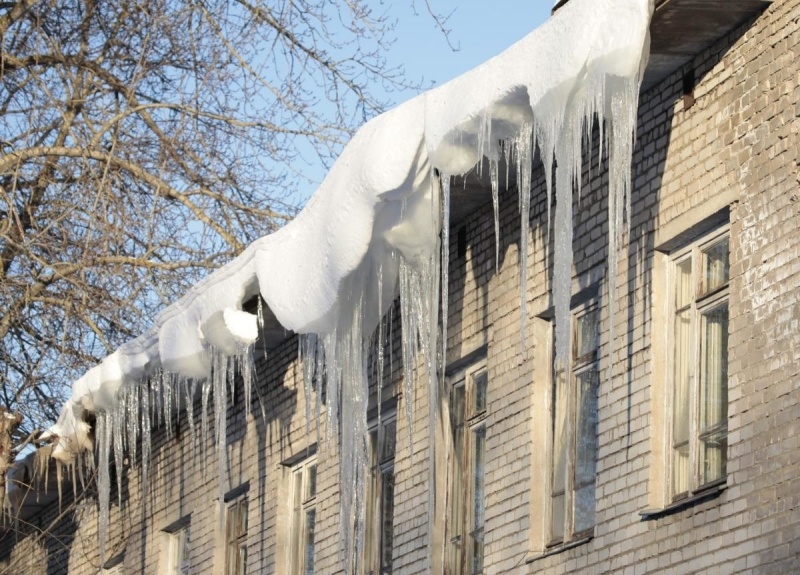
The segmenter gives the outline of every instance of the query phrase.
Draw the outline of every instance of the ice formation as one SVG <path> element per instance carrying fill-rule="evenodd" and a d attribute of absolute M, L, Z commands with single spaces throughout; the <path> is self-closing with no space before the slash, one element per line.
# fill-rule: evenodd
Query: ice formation
<path fill-rule="evenodd" d="M 440 339 L 440 313 L 447 308 L 448 233 L 449 176 L 468 173 L 486 156 L 490 166 L 496 218 L 501 156 L 517 165 L 523 239 L 520 244 L 521 322 L 525 326 L 526 262 L 532 163 L 537 148 L 544 164 L 548 194 L 556 193 L 553 295 L 557 318 L 568 318 L 572 264 L 572 198 L 579 189 L 583 148 L 597 124 L 609 156 L 609 289 L 613 297 L 617 253 L 631 171 L 631 159 L 640 82 L 649 49 L 648 30 L 653 0 L 571 0 L 543 25 L 503 53 L 450 82 L 410 100 L 368 122 L 357 132 L 303 211 L 284 228 L 251 244 L 240 256 L 205 279 L 160 315 L 151 330 L 117 350 L 73 385 L 73 394 L 50 432 L 59 439 L 53 456 L 69 463 L 78 451 L 92 449 L 86 411 L 96 412 L 102 525 L 108 518 L 110 453 L 119 462 L 125 449 L 134 453 L 140 441 L 143 474 L 147 475 L 150 430 L 153 416 L 168 424 L 172 411 L 185 408 L 194 434 L 193 398 L 200 392 L 203 409 L 199 434 L 207 434 L 206 406 L 213 395 L 220 468 L 224 468 L 227 385 L 232 385 L 237 364 L 245 372 L 249 398 L 249 349 L 257 338 L 259 318 L 242 310 L 242 303 L 258 294 L 285 329 L 304 335 L 301 344 L 307 380 L 324 369 L 327 379 L 328 434 L 336 438 L 340 412 L 347 415 L 341 433 L 342 522 L 344 526 L 363 516 L 362 489 L 367 456 L 361 446 L 366 432 L 367 358 L 371 337 L 399 293 L 401 304 L 406 405 L 410 409 L 415 377 L 424 373 L 428 382 L 431 430 L 436 423 L 444 344 Z M 556 320 L 558 357 L 568 355 L 567 321 Z M 344 529 L 343 547 L 360 547 L 361 535 Z"/>

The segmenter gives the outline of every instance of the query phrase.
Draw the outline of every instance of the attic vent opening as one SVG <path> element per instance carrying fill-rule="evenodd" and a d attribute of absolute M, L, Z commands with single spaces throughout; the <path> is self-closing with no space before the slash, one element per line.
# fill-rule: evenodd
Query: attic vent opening
<path fill-rule="evenodd" d="M 684 110 L 687 110 L 693 106 L 696 100 L 695 97 L 694 92 L 696 84 L 694 69 L 692 69 L 683 76 L 683 93 L 682 95 Z"/>

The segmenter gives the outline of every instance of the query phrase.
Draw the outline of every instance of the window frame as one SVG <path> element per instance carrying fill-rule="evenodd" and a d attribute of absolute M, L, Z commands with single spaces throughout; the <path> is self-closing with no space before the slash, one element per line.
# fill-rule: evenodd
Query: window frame
<path fill-rule="evenodd" d="M 393 533 L 387 539 L 385 529 L 387 520 L 386 489 L 386 478 L 391 475 L 392 487 L 392 500 L 388 513 L 391 517 L 392 525 L 389 526 L 393 531 L 395 468 L 397 429 L 397 418 L 396 407 L 380 414 L 380 418 L 375 418 L 368 424 L 368 431 L 370 463 L 368 480 L 366 485 L 365 534 L 365 559 L 363 572 L 369 575 L 387 575 L 392 573 Z M 391 455 L 382 453 L 386 447 L 387 433 L 391 433 Z"/>
<path fill-rule="evenodd" d="M 705 338 L 702 333 L 702 318 L 711 312 L 726 306 L 728 320 L 730 309 L 730 271 L 731 237 L 729 223 L 708 230 L 670 252 L 667 259 L 667 301 L 667 362 L 666 389 L 668 404 L 665 432 L 665 500 L 668 505 L 675 505 L 693 500 L 696 496 L 723 486 L 727 483 L 728 391 L 727 363 L 729 359 L 726 346 L 725 355 L 723 392 L 725 396 L 723 415 L 720 422 L 710 430 L 700 432 L 702 382 L 701 377 Z M 680 443 L 688 443 L 688 476 L 686 489 L 677 491 L 675 452 L 677 448 L 675 437 L 677 402 L 676 362 L 678 339 L 675 324 L 679 313 L 687 311 L 690 315 L 689 340 L 690 352 L 688 382 L 688 439 Z M 704 435 L 708 437 L 717 434 L 724 435 L 725 446 L 720 476 L 706 482 L 702 478 L 700 450 Z M 704 286 L 705 257 L 709 250 L 726 241 L 728 264 L 725 280 L 722 284 L 706 290 Z M 679 264 L 691 259 L 691 291 L 688 304 L 679 307 L 677 301 L 677 281 Z M 723 336 L 727 347 L 728 330 Z"/>
<path fill-rule="evenodd" d="M 290 488 L 289 492 L 290 516 L 290 544 L 289 557 L 290 573 L 301 575 L 310 575 L 314 573 L 315 535 L 317 519 L 318 470 L 316 453 L 291 466 L 290 472 Z M 307 564 L 309 539 L 309 534 L 311 547 L 311 566 Z M 309 530 L 309 513 L 313 513 L 314 521 Z"/>
<path fill-rule="evenodd" d="M 225 501 L 225 523 L 224 527 L 225 547 L 225 566 L 224 571 L 225 575 L 241 575 L 247 571 L 247 565 L 249 506 L 249 501 L 246 493 L 234 497 Z"/>
<path fill-rule="evenodd" d="M 490 380 L 488 367 L 485 360 L 480 360 L 449 378 L 449 394 L 450 430 L 452 441 L 452 450 L 449 469 L 450 483 L 445 541 L 448 548 L 445 571 L 446 575 L 478 575 L 485 572 L 484 556 L 486 524 L 485 520 L 486 502 L 486 441 L 488 424 Z M 476 450 L 478 437 L 482 438 L 483 473 L 478 477 Z M 479 488 L 483 493 L 481 508 L 481 517 L 475 513 L 478 508 L 476 498 Z M 458 402 L 455 396 L 462 390 L 463 414 L 456 413 Z M 483 395 L 477 393 L 478 379 L 485 377 Z M 458 440 L 459 427 L 464 430 L 460 447 Z M 477 403 L 482 396 L 482 405 Z"/>
<path fill-rule="evenodd" d="M 175 528 L 167 532 L 168 538 L 168 546 L 167 559 L 168 575 L 188 575 L 191 570 L 190 554 L 191 536 L 190 524 L 186 523 Z"/>
<path fill-rule="evenodd" d="M 546 508 L 545 537 L 545 548 L 549 549 L 589 539 L 593 536 L 596 523 L 596 483 L 599 443 L 598 438 L 599 404 L 600 323 L 602 319 L 601 310 L 597 300 L 593 298 L 570 309 L 570 330 L 569 359 L 564 366 L 558 365 L 555 350 L 555 318 L 549 322 L 550 358 L 550 373 L 548 395 L 548 407 L 549 413 L 547 459 L 547 495 L 544 499 Z M 594 381 L 589 383 L 594 393 L 594 482 L 582 484 L 576 489 L 579 420 L 578 399 L 579 377 L 590 373 Z M 559 404 L 557 390 L 561 376 L 565 382 L 562 430 L 564 439 L 563 490 L 556 490 L 556 429 Z M 577 490 L 592 487 L 594 505 L 591 515 L 591 525 L 580 529 L 575 529 Z M 577 325 L 579 319 L 595 313 L 594 347 L 583 355 L 578 355 L 579 344 Z M 563 497 L 563 516 L 559 534 L 555 527 L 555 502 L 558 497 Z"/>

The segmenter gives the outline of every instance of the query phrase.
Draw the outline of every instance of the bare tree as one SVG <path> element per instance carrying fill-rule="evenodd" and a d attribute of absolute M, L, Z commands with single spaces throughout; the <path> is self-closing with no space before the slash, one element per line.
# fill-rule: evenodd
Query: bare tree
<path fill-rule="evenodd" d="M 385 106 L 369 87 L 382 84 L 389 89 L 405 86 L 401 69 L 389 67 L 383 57 L 394 24 L 363 0 L 332 2 L 324 0 L 75 0 L 19 0 L 0 3 L 0 298 L 0 407 L 25 415 L 17 438 L 53 421 L 73 379 L 120 344 L 149 326 L 158 310 L 209 271 L 235 256 L 249 241 L 276 229 L 296 213 L 296 187 L 307 163 L 331 161 L 356 126 Z"/>

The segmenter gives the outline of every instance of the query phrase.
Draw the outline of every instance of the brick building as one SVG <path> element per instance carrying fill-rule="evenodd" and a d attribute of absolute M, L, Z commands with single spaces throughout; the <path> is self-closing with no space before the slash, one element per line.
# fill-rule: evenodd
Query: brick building
<path fill-rule="evenodd" d="M 371 467 L 364 548 L 352 570 L 359 573 L 624 573 L 721 573 L 784 574 L 800 572 L 800 58 L 800 0 L 704 1 L 658 1 L 652 26 L 653 54 L 640 101 L 629 243 L 618 269 L 616 301 L 607 301 L 606 170 L 585 162 L 583 197 L 576 199 L 571 331 L 573 354 L 555 366 L 545 179 L 541 167 L 534 172 L 528 264 L 526 338 L 520 342 L 519 219 L 514 189 L 501 194 L 499 259 L 496 255 L 494 221 L 486 182 L 473 178 L 453 186 L 447 375 L 449 416 L 444 430 L 428 430 L 428 396 L 404 391 L 398 329 L 391 330 L 380 397 L 374 385 L 370 414 Z M 321 386 L 305 389 L 296 338 L 273 328 L 256 348 L 257 382 L 248 401 L 237 400 L 228 410 L 227 462 L 222 498 L 213 438 L 197 439 L 186 417 L 155 427 L 147 482 L 136 464 L 120 467 L 122 494 L 113 491 L 104 565 L 99 561 L 97 507 L 91 478 L 67 477 L 58 491 L 53 468 L 34 479 L 37 489 L 23 500 L 17 520 L 5 522 L 0 543 L 0 574 L 175 573 L 341 573 L 338 451 L 334 442 L 307 421 Z M 428 442 L 433 438 L 449 448 L 436 476 L 438 498 L 430 515 Z"/>

